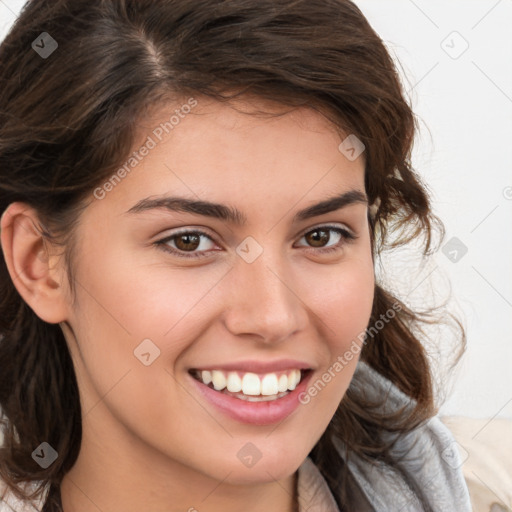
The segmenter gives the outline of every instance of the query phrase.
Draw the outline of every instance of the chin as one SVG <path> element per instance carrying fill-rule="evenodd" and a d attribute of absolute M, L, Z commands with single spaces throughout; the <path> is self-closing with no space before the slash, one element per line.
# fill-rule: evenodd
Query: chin
<path fill-rule="evenodd" d="M 226 461 L 225 472 L 226 474 L 230 473 L 226 481 L 234 485 L 240 485 L 260 483 L 266 483 L 284 479 L 296 472 L 307 456 L 307 453 L 301 457 L 296 451 L 287 455 L 276 452 L 266 453 L 262 452 L 260 458 L 252 461 L 243 461 L 243 455 L 240 460 L 236 455 L 235 462 L 231 459 Z"/>

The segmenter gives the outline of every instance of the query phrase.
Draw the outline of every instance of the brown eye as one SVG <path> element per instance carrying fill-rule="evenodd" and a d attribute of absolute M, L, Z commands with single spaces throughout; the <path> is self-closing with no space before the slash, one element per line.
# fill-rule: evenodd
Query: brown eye
<path fill-rule="evenodd" d="M 204 248 L 202 241 L 204 240 L 209 241 L 214 245 L 213 239 L 206 233 L 199 231 L 183 231 L 171 235 L 155 243 L 158 246 L 164 250 L 179 257 L 188 258 L 207 257 L 211 251 L 208 251 L 208 243 Z"/>
<path fill-rule="evenodd" d="M 183 234 L 175 236 L 175 243 L 176 247 L 180 250 L 187 251 L 193 251 L 199 247 L 200 241 L 200 237 L 196 234 L 190 234 L 186 233 L 188 234 Z"/>
<path fill-rule="evenodd" d="M 329 242 L 331 236 L 328 234 L 328 230 L 320 229 L 316 229 L 310 232 L 305 235 L 305 237 L 312 246 L 317 247 L 321 247 L 325 244 Z"/>
<path fill-rule="evenodd" d="M 322 254 L 341 250 L 345 244 L 356 239 L 357 237 L 346 229 L 332 226 L 320 226 L 305 233 L 302 238 L 306 240 L 309 249 L 314 250 L 314 252 Z M 333 240 L 335 241 L 332 245 L 327 245 Z M 331 234 L 333 231 L 335 234 L 333 239 Z"/>

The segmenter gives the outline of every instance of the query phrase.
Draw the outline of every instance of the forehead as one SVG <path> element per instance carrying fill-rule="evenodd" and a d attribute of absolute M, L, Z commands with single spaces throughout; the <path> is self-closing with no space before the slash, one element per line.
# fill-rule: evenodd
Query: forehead
<path fill-rule="evenodd" d="M 192 103 L 189 98 L 152 108 L 137 126 L 136 142 L 133 149 L 138 158 L 132 157 L 122 180 L 109 190 L 106 199 L 114 204 L 120 203 L 129 208 L 144 196 L 172 194 L 225 203 L 237 204 L 239 210 L 245 210 L 244 205 L 263 202 L 290 206 L 302 200 L 301 207 L 319 198 L 357 188 L 364 193 L 364 155 L 351 162 L 338 148 L 343 139 L 343 133 L 321 114 L 313 109 L 304 107 L 292 109 L 281 105 L 246 99 L 228 104 L 197 96 Z"/>
<path fill-rule="evenodd" d="M 203 148 L 207 148 L 209 160 L 224 152 L 238 150 L 236 156 L 247 155 L 246 161 L 254 148 L 258 152 L 257 161 L 264 161 L 266 155 L 280 153 L 281 159 L 291 159 L 296 152 L 306 154 L 311 158 L 318 154 L 337 155 L 338 147 L 345 134 L 322 114 L 310 107 L 301 107 L 295 108 L 249 96 L 232 100 L 228 102 L 221 102 L 203 96 L 198 97 L 184 97 L 171 103 L 154 105 L 138 123 L 135 146 L 144 142 L 148 135 L 152 137 L 163 151 L 151 152 L 160 154 L 167 152 L 169 156 L 187 153 L 189 158 L 204 153 Z"/>

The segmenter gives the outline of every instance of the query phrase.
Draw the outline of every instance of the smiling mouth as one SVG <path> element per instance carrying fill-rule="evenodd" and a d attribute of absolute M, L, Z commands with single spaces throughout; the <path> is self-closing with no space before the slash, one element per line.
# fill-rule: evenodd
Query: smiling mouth
<path fill-rule="evenodd" d="M 235 397 L 242 400 L 254 402 L 277 400 L 287 395 L 296 388 L 296 387 L 311 370 L 290 369 L 286 371 L 274 372 L 263 374 L 258 374 L 250 372 L 214 370 L 204 370 L 192 369 L 189 372 L 192 377 L 210 388 L 220 393 Z"/>

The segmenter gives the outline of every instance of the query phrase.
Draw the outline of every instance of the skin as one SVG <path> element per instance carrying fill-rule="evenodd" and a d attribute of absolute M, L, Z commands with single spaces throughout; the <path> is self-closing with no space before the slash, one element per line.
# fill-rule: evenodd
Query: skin
<path fill-rule="evenodd" d="M 355 203 L 333 212 L 292 224 L 296 211 L 353 188 L 364 193 L 364 155 L 351 162 L 337 149 L 342 139 L 325 118 L 313 110 L 302 108 L 276 118 L 263 118 L 241 113 L 224 104 L 201 98 L 198 105 L 102 200 L 94 199 L 81 215 L 78 226 L 75 265 L 76 302 L 72 300 L 61 254 L 42 240 L 34 225 L 38 223 L 37 213 L 23 203 L 12 203 L 2 218 L 2 244 L 9 270 L 21 295 L 42 320 L 62 325 L 73 360 L 81 397 L 83 433 L 80 455 L 61 485 L 64 511 L 224 511 L 294 511 L 296 472 L 327 427 L 352 378 L 357 362 L 357 356 L 318 394 L 279 424 L 254 426 L 235 421 L 221 413 L 191 387 L 187 369 L 248 359 L 270 360 L 292 358 L 307 361 L 314 370 L 311 382 L 317 381 L 368 324 L 373 297 L 374 281 L 366 203 Z M 237 207 L 249 218 L 246 226 L 231 225 L 222 220 L 159 209 L 136 214 L 125 213 L 142 198 L 169 194 L 213 201 Z M 209 253 L 206 258 L 181 258 L 165 251 L 154 243 L 178 232 L 180 228 L 200 229 L 210 235 L 194 250 Z M 326 255 L 318 251 L 324 246 L 336 246 L 340 236 L 329 230 L 330 240 L 315 244 L 310 231 L 327 223 L 350 230 L 358 238 L 342 243 L 339 250 Z M 159 123 L 170 118 L 176 104 L 159 109 L 140 124 L 140 141 L 144 141 Z M 147 337 L 159 348 L 160 356 L 148 367 L 134 357 L 134 349 Z M 264 250 L 250 265 L 235 250 L 250 235 Z M 263 454 L 250 469 L 241 463 L 236 453 L 250 441 Z"/>

